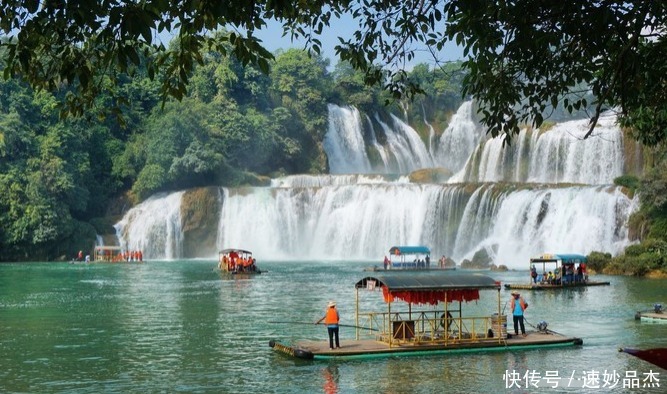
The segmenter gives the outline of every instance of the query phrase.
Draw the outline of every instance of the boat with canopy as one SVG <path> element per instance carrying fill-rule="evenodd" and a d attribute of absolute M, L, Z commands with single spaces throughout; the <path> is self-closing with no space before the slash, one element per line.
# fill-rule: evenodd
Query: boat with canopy
<path fill-rule="evenodd" d="M 92 262 L 122 263 L 144 263 L 142 251 L 125 250 L 119 246 L 95 246 L 92 258 Z"/>
<path fill-rule="evenodd" d="M 586 266 L 587 262 L 587 257 L 579 254 L 545 254 L 530 259 L 530 274 L 528 283 L 516 284 L 504 284 L 505 289 L 530 290 L 541 290 L 610 285 L 609 281 L 595 281 L 589 279 Z"/>
<path fill-rule="evenodd" d="M 376 266 L 365 269 L 365 271 L 399 270 L 402 271 L 427 270 L 455 270 L 456 266 L 448 266 L 444 257 L 437 263 L 432 263 L 430 258 L 431 252 L 429 248 L 425 246 L 392 246 L 389 250 L 389 254 L 384 259 L 382 268 Z"/>
<path fill-rule="evenodd" d="M 227 273 L 233 275 L 241 274 L 248 275 L 261 274 L 262 272 L 256 265 L 256 261 L 253 257 L 252 252 L 244 249 L 228 248 L 229 249 L 224 249 L 219 252 L 218 267 L 223 273 Z"/>
<path fill-rule="evenodd" d="M 509 337 L 506 331 L 506 316 L 501 314 L 501 283 L 485 275 L 466 274 L 423 273 L 412 275 L 388 273 L 363 278 L 355 283 L 355 335 L 353 340 L 341 340 L 341 348 L 330 350 L 328 341 L 298 340 L 292 344 L 271 340 L 268 345 L 278 352 L 297 358 L 318 360 L 339 359 L 364 359 L 385 357 L 429 355 L 474 352 L 499 351 L 581 345 L 582 339 L 562 335 L 547 329 L 545 324 L 525 337 Z M 476 315 L 462 308 L 462 304 L 479 300 L 481 291 L 490 291 L 496 293 L 497 300 L 490 305 L 487 313 Z M 386 311 L 361 311 L 361 299 L 365 294 L 380 295 L 386 306 Z"/>

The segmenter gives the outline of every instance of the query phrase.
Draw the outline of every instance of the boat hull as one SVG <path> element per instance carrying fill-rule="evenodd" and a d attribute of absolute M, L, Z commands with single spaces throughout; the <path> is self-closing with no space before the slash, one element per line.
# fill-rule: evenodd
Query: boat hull
<path fill-rule="evenodd" d="M 658 323 L 667 323 L 667 313 L 642 312 L 637 312 L 634 318 L 643 322 Z"/>
<path fill-rule="evenodd" d="M 538 333 L 531 333 L 526 337 L 516 337 L 505 339 L 486 339 L 471 343 L 427 344 L 417 344 L 413 343 L 389 346 L 387 343 L 370 339 L 366 340 L 341 341 L 341 348 L 330 350 L 327 341 L 314 342 L 310 341 L 301 341 L 292 346 L 279 343 L 273 340 L 269 341 L 269 346 L 279 353 L 292 357 L 308 360 L 345 360 L 434 355 L 442 355 L 466 353 L 494 352 L 576 346 L 583 345 L 583 340 L 579 338 L 567 337 L 554 333 Z"/>
<path fill-rule="evenodd" d="M 582 282 L 566 284 L 562 285 L 540 284 L 504 284 L 505 289 L 518 290 L 548 290 L 561 289 L 576 288 L 597 286 L 601 286 L 610 285 L 610 282 L 587 281 L 589 282 Z"/>

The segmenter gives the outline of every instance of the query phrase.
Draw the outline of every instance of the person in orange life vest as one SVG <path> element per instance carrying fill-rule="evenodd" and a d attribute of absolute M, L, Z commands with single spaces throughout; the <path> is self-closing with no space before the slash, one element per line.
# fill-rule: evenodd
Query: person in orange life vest
<path fill-rule="evenodd" d="M 520 325 L 522 336 L 527 337 L 524 324 L 524 312 L 528 305 L 528 304 L 520 294 L 516 291 L 511 292 L 512 297 L 510 301 L 510 309 L 513 314 L 513 318 L 515 335 L 519 335 L 519 325 Z"/>
<path fill-rule="evenodd" d="M 334 349 L 334 338 L 335 340 L 335 348 L 340 348 L 339 337 L 339 323 L 340 317 L 338 312 L 336 308 L 336 301 L 330 301 L 327 306 L 327 309 L 324 316 L 314 324 L 318 324 L 323 321 L 324 321 L 328 331 L 329 339 L 330 349 Z"/>

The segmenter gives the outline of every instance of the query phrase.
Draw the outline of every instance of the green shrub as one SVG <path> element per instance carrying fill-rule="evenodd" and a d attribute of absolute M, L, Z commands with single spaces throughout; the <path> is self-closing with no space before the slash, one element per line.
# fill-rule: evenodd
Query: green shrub
<path fill-rule="evenodd" d="M 605 253 L 593 251 L 587 257 L 587 267 L 597 272 L 602 272 L 603 270 L 609 263 L 612 259 L 611 253 Z"/>
<path fill-rule="evenodd" d="M 629 189 L 634 193 L 639 186 L 640 182 L 639 178 L 633 175 L 623 175 L 614 179 L 614 184 L 620 186 L 625 187 Z"/>
<path fill-rule="evenodd" d="M 625 251 L 625 255 L 631 257 L 638 256 L 646 252 L 646 248 L 641 244 L 634 244 L 627 247 L 626 247 Z"/>
<path fill-rule="evenodd" d="M 648 238 L 652 238 L 660 240 L 665 240 L 667 236 L 667 217 L 653 217 L 651 221 L 650 229 L 648 233 Z"/>

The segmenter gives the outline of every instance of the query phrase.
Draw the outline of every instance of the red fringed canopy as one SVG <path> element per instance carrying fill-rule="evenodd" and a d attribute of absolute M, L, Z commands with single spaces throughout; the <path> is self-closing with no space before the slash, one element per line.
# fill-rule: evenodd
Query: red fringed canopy
<path fill-rule="evenodd" d="M 479 291 L 485 289 L 493 289 L 500 290 L 500 283 L 487 276 L 475 274 L 426 273 L 410 275 L 396 274 L 389 272 L 370 277 L 365 277 L 355 284 L 356 289 L 364 289 L 373 290 L 379 287 L 382 291 L 384 299 L 387 303 L 400 300 L 413 304 L 425 304 L 436 305 L 440 302 L 472 301 L 479 300 L 480 296 Z"/>
<path fill-rule="evenodd" d="M 382 287 L 384 302 L 392 302 L 397 299 L 414 304 L 425 304 L 436 305 L 440 302 L 452 302 L 456 301 L 460 302 L 465 301 L 467 302 L 477 300 L 480 298 L 478 289 L 463 289 L 439 291 L 391 291 L 385 286 Z"/>

